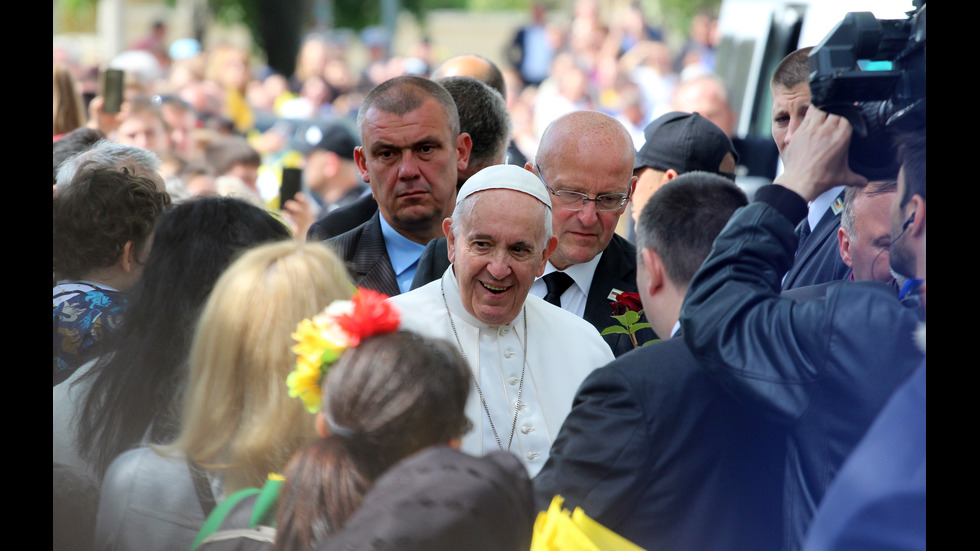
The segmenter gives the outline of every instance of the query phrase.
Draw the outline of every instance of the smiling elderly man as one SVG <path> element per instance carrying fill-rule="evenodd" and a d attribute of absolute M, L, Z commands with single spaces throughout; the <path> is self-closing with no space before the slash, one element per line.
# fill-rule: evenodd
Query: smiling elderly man
<path fill-rule="evenodd" d="M 597 330 L 583 319 L 527 293 L 536 278 L 542 274 L 548 259 L 557 247 L 557 238 L 552 235 L 550 195 L 534 174 L 514 165 L 495 165 L 482 170 L 468 180 L 459 191 L 453 216 L 443 221 L 451 265 L 439 279 L 390 299 L 402 312 L 402 328 L 455 343 L 468 363 L 475 387 L 465 408 L 476 429 L 463 437 L 462 450 L 478 456 L 498 448 L 516 453 L 533 477 L 544 464 L 552 442 L 569 410 L 577 387 L 592 370 L 613 360 L 613 355 Z"/>

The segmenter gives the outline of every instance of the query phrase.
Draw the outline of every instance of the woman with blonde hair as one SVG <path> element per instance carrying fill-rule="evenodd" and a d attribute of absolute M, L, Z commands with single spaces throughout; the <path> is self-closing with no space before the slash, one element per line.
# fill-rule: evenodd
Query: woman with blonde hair
<path fill-rule="evenodd" d="M 241 255 L 219 278 L 199 318 L 189 358 L 190 376 L 184 398 L 180 432 L 170 445 L 137 448 L 120 455 L 108 469 L 102 484 L 96 531 L 96 548 L 147 550 L 189 548 L 213 505 L 240 488 L 262 485 L 269 473 L 282 471 L 292 454 L 316 437 L 303 404 L 290 396 L 283 382 L 294 366 L 291 335 L 300 320 L 310 317 L 335 300 L 349 298 L 353 291 L 342 262 L 322 244 L 288 241 L 258 246 Z"/>

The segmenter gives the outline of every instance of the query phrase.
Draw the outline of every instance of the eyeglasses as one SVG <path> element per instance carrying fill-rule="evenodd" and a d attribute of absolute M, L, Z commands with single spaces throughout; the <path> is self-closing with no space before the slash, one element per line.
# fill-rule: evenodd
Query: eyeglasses
<path fill-rule="evenodd" d="M 596 210 L 601 211 L 614 211 L 623 207 L 630 196 L 624 193 L 608 194 L 603 194 L 591 199 L 584 193 L 566 190 L 555 190 L 546 182 L 536 162 L 535 167 L 539 178 L 554 197 L 553 202 L 555 206 L 568 210 L 574 211 L 578 211 L 583 209 L 587 203 L 591 201 L 595 203 Z"/>

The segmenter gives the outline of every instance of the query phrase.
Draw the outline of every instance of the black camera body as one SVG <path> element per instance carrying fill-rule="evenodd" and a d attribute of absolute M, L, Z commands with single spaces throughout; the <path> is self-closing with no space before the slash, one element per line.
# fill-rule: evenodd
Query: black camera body
<path fill-rule="evenodd" d="M 915 0 L 914 7 L 905 20 L 878 20 L 869 12 L 851 12 L 809 53 L 811 104 L 827 112 L 845 117 L 853 127 L 849 156 L 851 170 L 871 180 L 896 178 L 898 170 L 893 136 L 905 132 L 924 131 L 926 116 L 926 15 L 925 0 Z"/>

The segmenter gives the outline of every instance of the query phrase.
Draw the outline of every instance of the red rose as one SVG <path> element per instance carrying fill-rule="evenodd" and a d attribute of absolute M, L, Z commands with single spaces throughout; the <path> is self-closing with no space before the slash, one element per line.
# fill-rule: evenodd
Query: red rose
<path fill-rule="evenodd" d="M 643 306 L 638 293 L 628 292 L 622 292 L 617 295 L 615 301 L 611 302 L 612 315 L 622 315 L 629 311 L 639 312 L 643 310 Z"/>

